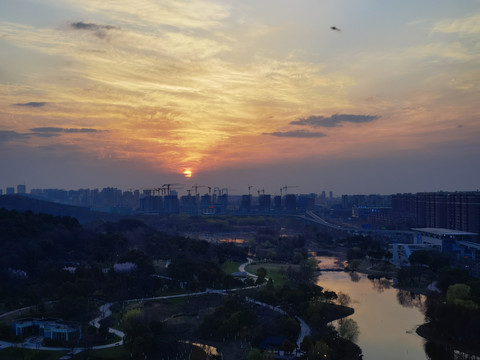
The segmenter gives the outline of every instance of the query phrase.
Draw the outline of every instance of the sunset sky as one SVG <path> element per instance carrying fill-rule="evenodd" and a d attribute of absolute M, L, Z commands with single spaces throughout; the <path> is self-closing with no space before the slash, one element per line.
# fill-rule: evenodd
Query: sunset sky
<path fill-rule="evenodd" d="M 30 188 L 99 188 L 112 186 L 124 189 L 158 187 L 166 183 L 182 183 L 186 189 L 195 184 L 230 188 L 232 193 L 246 193 L 249 185 L 275 195 L 283 185 L 295 186 L 298 193 L 329 191 L 339 194 L 469 190 L 480 189 L 480 0 L 216 0 L 0 0 L 0 188 L 25 183 Z M 184 177 L 184 171 L 191 171 L 192 177 Z"/>

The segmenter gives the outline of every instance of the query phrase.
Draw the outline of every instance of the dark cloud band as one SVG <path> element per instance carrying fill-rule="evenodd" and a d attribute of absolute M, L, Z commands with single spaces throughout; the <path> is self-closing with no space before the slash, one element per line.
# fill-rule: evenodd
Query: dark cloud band
<path fill-rule="evenodd" d="M 34 107 L 42 107 L 46 105 L 48 103 L 44 102 L 29 102 L 27 103 L 18 103 L 13 105 L 17 106 Z"/>
<path fill-rule="evenodd" d="M 14 131 L 2 130 L 0 130 L 0 144 L 3 143 L 5 143 L 9 141 L 19 140 L 23 139 L 28 138 L 28 135 L 26 134 L 19 133 Z"/>
<path fill-rule="evenodd" d="M 38 128 L 34 128 L 30 129 L 30 131 L 38 133 L 92 133 L 99 132 L 99 130 L 91 128 L 70 128 L 48 127 L 40 127 Z"/>
<path fill-rule="evenodd" d="M 120 28 L 110 25 L 102 25 L 91 23 L 79 22 L 74 23 L 70 24 L 71 28 L 75 30 L 87 31 L 91 31 L 97 37 L 101 39 L 105 39 L 108 40 L 109 36 L 108 32 L 111 30 L 117 30 Z"/>
<path fill-rule="evenodd" d="M 297 130 L 295 131 L 278 132 L 266 133 L 261 134 L 264 135 L 269 135 L 279 137 L 304 138 L 319 138 L 327 136 L 323 133 L 319 132 L 312 132 L 305 130 Z"/>
<path fill-rule="evenodd" d="M 342 123 L 365 123 L 370 122 L 379 118 L 379 116 L 373 115 L 363 115 L 341 114 L 336 114 L 329 117 L 319 116 L 312 116 L 305 118 L 300 119 L 290 122 L 291 125 L 309 126 L 314 128 L 321 127 L 335 127 L 342 126 Z"/>
<path fill-rule="evenodd" d="M 100 25 L 92 23 L 76 22 L 77 23 L 72 23 L 71 26 L 73 29 L 80 30 L 89 30 L 93 31 L 104 30 L 108 30 L 117 29 L 119 28 L 111 25 Z"/>
<path fill-rule="evenodd" d="M 15 141 L 26 139 L 33 137 L 42 137 L 44 138 L 60 136 L 62 134 L 67 134 L 76 133 L 85 134 L 100 133 L 108 130 L 99 130 L 91 128 L 69 128 L 47 127 L 31 128 L 28 133 L 20 133 L 15 131 L 5 130 L 0 130 L 0 144 Z"/>

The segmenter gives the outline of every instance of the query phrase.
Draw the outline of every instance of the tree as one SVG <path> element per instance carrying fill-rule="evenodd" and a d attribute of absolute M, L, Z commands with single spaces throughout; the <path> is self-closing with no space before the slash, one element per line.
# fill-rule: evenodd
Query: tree
<path fill-rule="evenodd" d="M 356 271 L 360 266 L 362 262 L 362 260 L 360 259 L 353 259 L 348 261 L 348 268 L 352 271 Z"/>
<path fill-rule="evenodd" d="M 324 291 L 323 294 L 323 296 L 326 302 L 330 302 L 338 298 L 337 294 L 333 291 Z"/>
<path fill-rule="evenodd" d="M 410 255 L 408 261 L 409 259 L 410 264 L 418 264 L 429 265 L 431 262 L 432 258 L 430 252 L 426 250 L 417 250 L 419 251 L 415 251 Z"/>
<path fill-rule="evenodd" d="M 347 253 L 347 260 L 352 261 L 350 260 L 359 259 L 363 259 L 364 255 L 360 247 L 353 247 L 349 249 Z"/>
<path fill-rule="evenodd" d="M 357 323 L 352 319 L 345 319 L 340 322 L 339 335 L 343 338 L 353 342 L 355 342 L 358 337 L 359 332 L 359 328 Z"/>
<path fill-rule="evenodd" d="M 288 353 L 292 353 L 295 350 L 296 346 L 294 343 L 287 339 L 283 341 L 282 346 L 282 350 L 283 350 Z"/>
<path fill-rule="evenodd" d="M 256 273 L 258 277 L 257 279 L 257 283 L 259 284 L 263 283 L 267 274 L 267 270 L 263 267 L 261 267 L 257 269 Z"/>
<path fill-rule="evenodd" d="M 313 344 L 312 340 L 310 336 L 305 336 L 301 344 L 300 345 L 300 349 L 303 351 L 308 352 L 311 348 L 313 345 Z"/>
<path fill-rule="evenodd" d="M 349 295 L 342 292 L 339 292 L 338 294 L 338 298 L 337 300 L 339 304 L 343 306 L 347 306 L 349 305 L 351 301 L 351 297 Z"/>
<path fill-rule="evenodd" d="M 330 349 L 328 345 L 325 341 L 321 340 L 314 343 L 316 344 L 310 349 L 309 354 L 309 359 L 319 360 L 323 360 L 328 359 L 328 355 L 330 351 Z"/>
<path fill-rule="evenodd" d="M 467 284 L 458 283 L 460 284 L 449 285 L 446 296 L 448 304 L 451 304 L 464 307 L 468 309 L 474 310 L 478 309 L 478 304 L 474 302 L 471 298 L 470 293 L 470 288 Z"/>
<path fill-rule="evenodd" d="M 252 348 L 247 355 L 247 360 L 262 360 L 263 358 L 261 351 L 257 348 Z"/>

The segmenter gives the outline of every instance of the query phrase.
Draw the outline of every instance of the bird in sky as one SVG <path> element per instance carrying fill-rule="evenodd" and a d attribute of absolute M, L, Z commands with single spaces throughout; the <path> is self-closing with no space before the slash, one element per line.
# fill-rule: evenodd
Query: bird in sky
<path fill-rule="evenodd" d="M 331 29 L 336 31 L 340 31 L 342 30 L 336 27 L 337 26 L 332 26 Z"/>

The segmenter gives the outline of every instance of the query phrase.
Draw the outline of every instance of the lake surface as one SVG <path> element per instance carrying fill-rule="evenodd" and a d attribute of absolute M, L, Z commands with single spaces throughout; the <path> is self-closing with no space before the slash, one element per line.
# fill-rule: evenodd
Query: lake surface
<path fill-rule="evenodd" d="M 403 360 L 407 359 L 416 360 L 428 359 L 424 350 L 424 339 L 416 334 L 415 329 L 424 322 L 424 316 L 421 310 L 425 300 L 424 296 L 415 295 L 405 291 L 401 291 L 392 287 L 392 281 L 385 279 L 369 279 L 363 274 L 355 274 L 352 278 L 350 273 L 342 272 L 325 272 L 319 276 L 317 284 L 327 290 L 348 294 L 352 300 L 349 306 L 354 307 L 355 313 L 348 318 L 353 320 L 358 324 L 359 332 L 356 343 L 361 347 L 365 360 Z"/>

